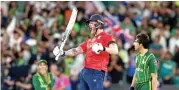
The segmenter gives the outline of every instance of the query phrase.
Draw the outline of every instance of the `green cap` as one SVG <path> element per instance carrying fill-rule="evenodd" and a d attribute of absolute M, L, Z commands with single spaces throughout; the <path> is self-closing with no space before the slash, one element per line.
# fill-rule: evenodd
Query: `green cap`
<path fill-rule="evenodd" d="M 41 60 L 37 62 L 39 63 L 38 64 L 42 63 L 43 61 L 46 65 L 47 63 L 47 61 L 45 60 Z"/>

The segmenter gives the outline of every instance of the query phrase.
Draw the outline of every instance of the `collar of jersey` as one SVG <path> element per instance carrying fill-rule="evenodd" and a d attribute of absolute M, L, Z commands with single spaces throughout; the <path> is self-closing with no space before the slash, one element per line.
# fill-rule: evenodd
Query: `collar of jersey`
<path fill-rule="evenodd" d="M 99 34 L 94 37 L 98 37 L 98 36 L 103 34 L 104 32 L 104 31 Z"/>
<path fill-rule="evenodd" d="M 147 53 L 146 51 L 144 55 L 140 53 L 140 56 L 145 56 L 148 52 L 149 54 L 149 50 L 147 50 Z"/>

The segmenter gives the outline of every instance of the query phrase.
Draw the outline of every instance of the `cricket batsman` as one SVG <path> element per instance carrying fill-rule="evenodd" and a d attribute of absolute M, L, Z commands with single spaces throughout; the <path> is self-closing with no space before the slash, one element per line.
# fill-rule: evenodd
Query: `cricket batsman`
<path fill-rule="evenodd" d="M 149 39 L 148 35 L 144 34 L 145 33 L 141 33 L 136 36 L 136 39 L 133 44 L 134 44 L 135 50 L 139 52 L 138 53 L 136 56 L 136 67 L 135 74 L 134 74 L 130 90 L 157 90 L 157 69 L 158 65 L 155 57 L 153 53 L 150 52 L 148 48 L 149 46 Z"/>
<path fill-rule="evenodd" d="M 103 84 L 105 73 L 106 71 L 107 73 L 107 67 L 109 60 L 109 54 L 118 54 L 118 48 L 116 43 L 112 35 L 105 33 L 103 27 L 104 29 L 104 20 L 102 16 L 98 14 L 93 14 L 87 22 L 87 25 L 90 31 L 94 36 L 93 38 L 89 39 L 78 46 L 78 47 L 65 51 L 59 49 L 59 46 L 56 46 L 53 51 L 53 53 L 56 57 L 61 56 L 65 56 L 63 55 L 70 56 L 75 56 L 82 53 L 85 53 L 85 63 L 84 67 L 80 73 L 80 90 L 103 90 Z"/>

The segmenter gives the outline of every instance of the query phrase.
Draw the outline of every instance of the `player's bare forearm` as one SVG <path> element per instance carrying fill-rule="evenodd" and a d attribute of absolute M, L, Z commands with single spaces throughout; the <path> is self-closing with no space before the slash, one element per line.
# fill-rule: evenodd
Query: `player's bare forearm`
<path fill-rule="evenodd" d="M 135 86 L 135 82 L 136 78 L 134 73 L 132 82 L 131 86 L 134 87 Z"/>
<path fill-rule="evenodd" d="M 82 47 L 77 47 L 75 48 L 70 49 L 66 51 L 65 50 L 65 55 L 68 56 L 75 56 L 84 52 L 83 51 L 81 48 Z"/>
<path fill-rule="evenodd" d="M 157 73 L 151 73 L 152 79 L 152 90 L 157 90 Z"/>
<path fill-rule="evenodd" d="M 118 47 L 116 43 L 113 43 L 109 44 L 109 47 L 105 47 L 107 53 L 108 52 L 110 54 L 118 54 Z"/>

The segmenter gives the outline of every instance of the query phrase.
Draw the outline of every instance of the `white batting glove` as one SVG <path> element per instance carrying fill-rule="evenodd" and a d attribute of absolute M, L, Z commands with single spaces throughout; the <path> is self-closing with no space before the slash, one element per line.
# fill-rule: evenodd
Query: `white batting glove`
<path fill-rule="evenodd" d="M 92 51 L 93 51 L 97 54 L 101 53 L 100 52 L 100 51 L 104 51 L 105 50 L 105 46 L 104 48 L 103 45 L 100 43 L 95 43 L 92 47 Z"/>
<path fill-rule="evenodd" d="M 57 46 L 53 49 L 53 53 L 56 57 L 60 51 L 59 47 Z"/>
<path fill-rule="evenodd" d="M 55 59 L 56 60 L 58 60 L 60 56 L 64 56 L 65 54 L 65 53 L 62 49 L 61 51 L 57 45 L 53 50 L 53 54 L 56 56 Z"/>

